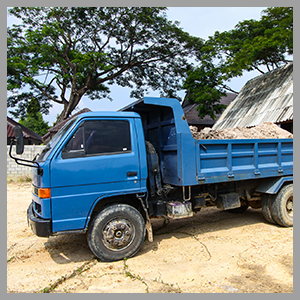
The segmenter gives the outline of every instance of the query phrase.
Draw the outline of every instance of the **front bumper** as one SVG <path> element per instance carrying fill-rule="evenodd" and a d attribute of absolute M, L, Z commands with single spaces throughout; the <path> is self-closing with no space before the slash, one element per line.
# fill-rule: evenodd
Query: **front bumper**
<path fill-rule="evenodd" d="M 34 211 L 33 210 L 33 203 L 31 203 L 28 208 L 27 213 L 27 218 L 28 226 L 30 227 L 34 234 L 40 237 L 49 237 L 51 234 L 51 220 L 43 219 L 35 215 Z"/>

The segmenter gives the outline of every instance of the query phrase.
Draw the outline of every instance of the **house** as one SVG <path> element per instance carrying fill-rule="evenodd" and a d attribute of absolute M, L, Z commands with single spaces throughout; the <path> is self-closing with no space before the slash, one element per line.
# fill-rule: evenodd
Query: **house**
<path fill-rule="evenodd" d="M 287 130 L 293 133 L 293 63 L 289 63 L 284 66 L 276 69 L 272 71 L 256 77 L 248 81 L 244 86 L 238 95 L 225 110 L 213 127 L 213 129 L 220 129 L 240 127 L 252 127 L 267 122 L 271 122 L 278 125 L 282 128 Z"/>
<path fill-rule="evenodd" d="M 90 112 L 91 110 L 87 108 L 84 108 L 73 115 L 64 120 L 63 120 L 49 129 L 47 133 L 42 137 L 45 142 L 48 143 L 52 138 L 67 122 L 74 117 L 86 112 Z"/>
<path fill-rule="evenodd" d="M 22 125 L 7 116 L 7 145 L 10 145 L 11 139 L 14 138 L 15 138 L 14 129 L 16 126 L 20 126 L 22 129 L 24 140 L 24 145 L 39 145 L 44 142 L 43 141 L 42 137 L 36 133 Z"/>
<path fill-rule="evenodd" d="M 222 114 L 217 114 L 215 120 L 213 120 L 210 116 L 206 115 L 202 120 L 198 115 L 198 111 L 196 110 L 197 104 L 190 104 L 190 103 L 186 97 L 182 103 L 182 107 L 184 111 L 188 124 L 191 125 L 198 127 L 198 131 L 204 128 L 205 127 L 212 127 L 221 115 Z M 226 93 L 227 95 L 222 97 L 220 100 L 220 104 L 223 104 L 227 106 L 235 99 L 236 95 L 237 94 L 231 93 Z"/>

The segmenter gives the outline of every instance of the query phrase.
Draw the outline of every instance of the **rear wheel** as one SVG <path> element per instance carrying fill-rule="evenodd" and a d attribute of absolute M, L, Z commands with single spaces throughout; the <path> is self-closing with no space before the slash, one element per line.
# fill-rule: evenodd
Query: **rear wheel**
<path fill-rule="evenodd" d="M 280 225 L 286 227 L 294 226 L 293 225 L 293 184 L 289 184 L 281 188 L 279 192 L 274 198 L 271 205 L 271 210 L 272 216 L 275 222 Z"/>
<path fill-rule="evenodd" d="M 102 261 L 115 261 L 130 257 L 136 254 L 142 245 L 145 237 L 145 222 L 138 210 L 131 206 L 126 204 L 117 204 L 108 207 L 99 212 L 92 221 L 87 236 L 89 246 L 92 252 Z"/>
<path fill-rule="evenodd" d="M 271 204 L 274 197 L 275 196 L 268 194 L 264 194 L 262 198 L 262 213 L 265 219 L 269 222 L 273 224 L 275 223 L 275 222 L 272 216 L 271 209 Z"/>

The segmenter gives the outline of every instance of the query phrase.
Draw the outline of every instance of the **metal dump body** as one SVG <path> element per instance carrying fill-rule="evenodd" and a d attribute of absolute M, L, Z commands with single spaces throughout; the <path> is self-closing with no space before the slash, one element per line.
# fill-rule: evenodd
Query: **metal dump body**
<path fill-rule="evenodd" d="M 161 165 L 162 179 L 164 183 L 179 186 L 191 186 L 199 184 L 206 184 L 242 180 L 293 175 L 293 139 L 254 139 L 232 140 L 202 140 L 198 141 L 193 138 L 180 103 L 177 99 L 157 98 L 144 98 L 122 109 L 128 111 L 135 111 L 141 115 L 146 140 L 150 141 L 154 146 L 159 155 Z"/>
<path fill-rule="evenodd" d="M 293 139 L 243 139 L 241 140 L 202 140 L 196 142 L 197 152 L 197 174 L 199 183 L 211 183 L 235 180 L 242 180 L 280 176 L 293 175 Z"/>

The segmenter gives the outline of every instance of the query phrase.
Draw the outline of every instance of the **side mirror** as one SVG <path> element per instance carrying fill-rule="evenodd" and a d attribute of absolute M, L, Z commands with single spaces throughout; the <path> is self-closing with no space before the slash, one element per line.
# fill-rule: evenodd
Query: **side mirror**
<path fill-rule="evenodd" d="M 34 167 L 38 169 L 38 171 L 37 169 L 39 175 L 43 175 L 43 169 L 41 169 L 39 164 L 35 161 L 32 161 L 15 157 L 13 157 L 11 153 L 12 151 L 12 147 L 15 141 L 16 141 L 16 154 L 22 154 L 24 150 L 24 142 L 23 137 L 22 130 L 20 126 L 16 126 L 14 129 L 15 139 L 12 138 L 11 141 L 10 145 L 9 156 L 13 159 L 14 159 L 17 164 L 29 167 Z"/>
<path fill-rule="evenodd" d="M 14 129 L 15 136 L 16 140 L 16 154 L 22 154 L 24 150 L 24 142 L 23 137 L 22 130 L 20 126 L 16 126 Z"/>

